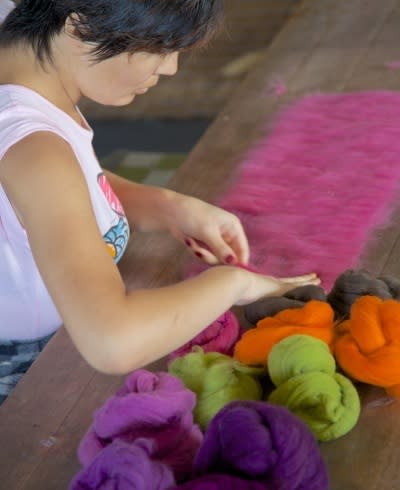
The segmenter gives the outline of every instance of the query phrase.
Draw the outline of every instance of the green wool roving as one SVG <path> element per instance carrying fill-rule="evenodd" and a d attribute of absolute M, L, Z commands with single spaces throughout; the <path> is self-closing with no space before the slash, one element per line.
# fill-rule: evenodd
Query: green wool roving
<path fill-rule="evenodd" d="M 177 359 L 169 365 L 169 372 L 182 380 L 186 387 L 196 393 L 197 401 L 194 413 L 194 420 L 204 429 L 219 410 L 232 401 L 237 400 L 262 400 L 262 388 L 258 378 L 265 373 L 264 368 L 248 367 L 228 356 L 218 353 L 205 353 L 200 347 L 195 347 L 193 352 Z"/>
<path fill-rule="evenodd" d="M 335 358 L 331 355 L 328 345 L 324 342 L 316 338 L 306 335 L 292 335 L 275 344 L 270 353 L 268 360 L 268 369 L 269 375 L 273 383 L 278 386 L 293 377 L 305 373 L 318 371 L 333 375 L 336 370 Z"/>
<path fill-rule="evenodd" d="M 272 380 L 277 388 L 269 395 L 268 400 L 273 403 L 285 406 L 306 423 L 320 441 L 327 441 L 335 439 L 345 434 L 353 428 L 357 421 L 360 413 L 360 401 L 358 393 L 351 381 L 335 371 L 335 361 L 326 344 L 320 340 L 310 336 L 300 335 L 293 335 L 277 343 L 273 348 L 268 359 L 268 369 Z"/>

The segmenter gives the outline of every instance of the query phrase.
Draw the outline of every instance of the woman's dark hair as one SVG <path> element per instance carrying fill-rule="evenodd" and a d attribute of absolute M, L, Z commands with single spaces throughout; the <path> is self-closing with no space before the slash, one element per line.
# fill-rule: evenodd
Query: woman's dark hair
<path fill-rule="evenodd" d="M 8 15 L 0 29 L 0 45 L 4 46 L 22 42 L 31 45 L 41 63 L 47 58 L 51 63 L 51 39 L 62 31 L 67 18 L 71 16 L 75 29 L 75 35 L 84 42 L 93 43 L 92 55 L 95 63 L 125 52 L 145 51 L 152 53 L 165 54 L 176 51 L 182 51 L 207 42 L 219 27 L 222 15 L 222 0 L 21 0 L 13 11 Z"/>

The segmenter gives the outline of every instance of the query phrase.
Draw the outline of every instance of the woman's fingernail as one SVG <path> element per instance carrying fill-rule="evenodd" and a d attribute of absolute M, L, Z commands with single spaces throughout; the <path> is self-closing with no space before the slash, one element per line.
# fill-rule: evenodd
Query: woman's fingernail
<path fill-rule="evenodd" d="M 195 255 L 200 258 L 203 258 L 203 254 L 199 252 L 195 252 Z"/>
<path fill-rule="evenodd" d="M 190 241 L 187 239 L 184 240 L 184 241 L 187 246 L 190 247 L 192 246 Z"/>
<path fill-rule="evenodd" d="M 229 255 L 225 257 L 225 262 L 229 264 L 233 263 L 234 259 L 233 255 Z"/>

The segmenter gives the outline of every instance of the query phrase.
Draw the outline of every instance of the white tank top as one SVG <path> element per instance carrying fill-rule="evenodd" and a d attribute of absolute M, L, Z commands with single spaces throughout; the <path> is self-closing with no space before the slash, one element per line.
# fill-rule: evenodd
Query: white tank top
<path fill-rule="evenodd" d="M 121 205 L 105 177 L 95 155 L 92 144 L 93 132 L 81 114 L 83 123 L 86 127 L 80 125 L 74 119 L 33 90 L 17 85 L 0 85 L 0 162 L 9 148 L 25 137 L 37 131 L 49 131 L 58 135 L 69 143 L 80 165 L 88 186 L 92 205 L 101 234 L 116 262 L 120 259 L 127 245 L 129 234 L 129 226 Z M 0 340 L 28 340 L 40 338 L 53 332 L 62 324 L 62 320 L 48 292 L 35 263 L 25 231 L 15 213 L 0 183 Z M 71 240 L 80 238 L 71 236 Z"/>
<path fill-rule="evenodd" d="M 13 1 L 9 0 L 0 0 L 0 23 L 4 22 L 3 21 L 11 11 L 15 8 L 15 4 Z"/>

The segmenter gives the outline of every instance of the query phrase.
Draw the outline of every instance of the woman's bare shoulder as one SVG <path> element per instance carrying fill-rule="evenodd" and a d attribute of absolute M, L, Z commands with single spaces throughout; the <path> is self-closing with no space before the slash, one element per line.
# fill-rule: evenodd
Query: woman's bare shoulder
<path fill-rule="evenodd" d="M 57 172 L 61 175 L 76 173 L 78 169 L 76 165 L 70 165 L 75 158 L 68 143 L 56 134 L 46 131 L 38 131 L 23 138 L 10 147 L 1 160 L 0 165 L 0 181 L 21 223 L 25 227 L 19 207 L 14 201 L 14 195 L 20 196 L 19 200 L 25 197 L 27 202 L 33 195 L 33 189 L 41 193 L 46 193 L 49 181 Z M 67 166 L 66 160 L 70 162 Z"/>

